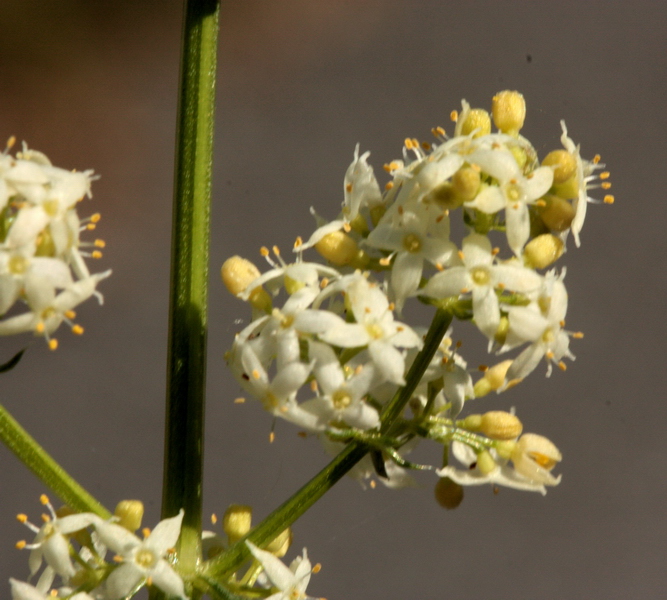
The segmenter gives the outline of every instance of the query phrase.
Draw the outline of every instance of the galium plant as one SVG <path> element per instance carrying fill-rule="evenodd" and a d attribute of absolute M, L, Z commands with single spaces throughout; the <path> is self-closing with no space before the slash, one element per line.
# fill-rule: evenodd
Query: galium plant
<path fill-rule="evenodd" d="M 28 581 L 10 580 L 13 600 L 39 600 L 55 596 L 80 600 L 121 600 L 148 586 L 152 597 L 302 600 L 313 572 L 306 549 L 288 567 L 282 560 L 293 542 L 290 525 L 346 473 L 365 481 L 374 474 L 390 488 L 413 485 L 413 471 L 432 471 L 438 503 L 453 509 L 463 500 L 463 486 L 486 484 L 542 493 L 562 480 L 552 472 L 563 457 L 554 443 L 540 434 L 526 433 L 516 413 L 487 409 L 482 398 L 517 386 L 544 361 L 547 375 L 574 359 L 569 342 L 583 335 L 566 329 L 567 294 L 561 260 L 571 234 L 578 248 L 591 189 L 611 187 L 599 158 L 584 160 L 562 121 L 561 146 L 542 157 L 521 132 L 527 110 L 521 93 L 505 90 L 492 97 L 491 113 L 462 101 L 462 110 L 452 112 L 453 132 L 435 126 L 433 143 L 406 137 L 400 157 L 384 164 L 386 182 L 381 185 L 358 145 L 343 179 L 343 207 L 330 222 L 313 211 L 318 226 L 308 238 L 297 238 L 288 261 L 277 248 L 260 250 L 270 267 L 263 275 L 253 263 L 236 255 L 222 265 L 222 279 L 230 292 L 250 305 L 253 321 L 237 334 L 225 359 L 245 394 L 258 400 L 273 417 L 285 419 L 318 439 L 335 457 L 329 465 L 255 527 L 250 506 L 231 505 L 225 513 L 221 532 L 202 531 L 201 492 L 207 262 L 217 10 L 217 3 L 190 0 L 186 6 L 172 258 L 172 289 L 163 518 L 152 531 L 142 528 L 143 503 L 131 500 L 120 502 L 112 515 L 76 482 L 0 407 L 0 438 L 66 503 L 57 511 L 45 495 L 40 500 L 48 511 L 39 527 L 23 514 L 17 516 L 36 536 L 16 544 L 28 552 Z M 97 293 L 97 284 L 111 272 L 90 273 L 86 258 L 98 258 L 102 241 L 83 241 L 79 235 L 94 228 L 99 216 L 80 218 L 76 205 L 91 193 L 92 171 L 72 172 L 52 166 L 44 154 L 26 148 L 12 156 L 12 140 L 0 160 L 0 335 L 31 332 L 44 336 L 51 350 L 58 346 L 53 334 L 64 321 L 78 334 L 83 328 L 73 323 L 75 306 Z M 453 321 L 471 321 L 486 341 L 493 365 L 472 373 L 463 357 Z M 429 329 L 406 323 L 403 315 L 407 303 L 422 303 L 435 312 Z M 437 464 L 416 464 L 405 457 L 421 441 L 442 445 Z M 12 368 L 20 354 L 2 368 Z"/>

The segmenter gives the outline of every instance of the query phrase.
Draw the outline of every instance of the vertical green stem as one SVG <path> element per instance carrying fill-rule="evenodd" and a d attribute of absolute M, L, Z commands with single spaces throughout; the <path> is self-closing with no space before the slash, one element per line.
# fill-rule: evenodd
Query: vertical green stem
<path fill-rule="evenodd" d="M 182 507 L 185 513 L 178 551 L 182 573 L 194 573 L 201 559 L 201 525 L 205 378 L 206 362 L 209 225 L 219 4 L 218 0 L 187 0 L 185 7 L 177 130 L 175 188 L 173 216 L 170 313 L 163 497 L 162 518 L 174 516 Z"/>

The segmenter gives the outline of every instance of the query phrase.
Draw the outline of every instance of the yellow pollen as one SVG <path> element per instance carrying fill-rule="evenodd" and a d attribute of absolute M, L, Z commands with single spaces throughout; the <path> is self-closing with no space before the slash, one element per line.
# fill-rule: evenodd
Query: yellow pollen
<path fill-rule="evenodd" d="M 72 310 L 68 310 L 64 312 L 64 316 L 68 319 L 72 320 L 72 319 L 76 318 L 76 312 Z"/>
<path fill-rule="evenodd" d="M 345 189 L 349 194 L 352 191 L 353 187 L 351 183 L 349 183 L 350 184 L 347 184 Z"/>
<path fill-rule="evenodd" d="M 460 249 L 457 254 L 458 254 L 458 257 L 462 260 L 464 260 L 464 254 Z"/>
<path fill-rule="evenodd" d="M 535 202 L 535 204 L 536 206 L 541 207 L 545 207 L 547 204 L 545 200 L 541 199 L 540 199 Z"/>
<path fill-rule="evenodd" d="M 122 563 L 123 561 L 123 557 L 119 555 L 114 555 L 113 560 L 114 562 L 118 563 Z"/>
<path fill-rule="evenodd" d="M 607 204 L 613 204 L 615 200 L 614 196 L 612 195 L 605 195 L 603 201 Z"/>
<path fill-rule="evenodd" d="M 235 405 L 236 404 L 242 404 L 246 402 L 246 398 L 242 397 L 239 397 L 234 400 Z"/>
<path fill-rule="evenodd" d="M 255 368 L 252 372 L 252 375 L 254 379 L 258 379 L 260 378 L 260 374 L 258 370 L 256 369 Z"/>
<path fill-rule="evenodd" d="M 354 370 L 354 374 L 357 375 L 359 375 L 363 369 L 364 368 L 363 365 L 358 365 Z"/>
<path fill-rule="evenodd" d="M 95 259 L 99 259 L 102 258 L 102 253 L 99 251 L 94 251 L 91 253 L 91 257 Z"/>
<path fill-rule="evenodd" d="M 576 339 L 581 339 L 584 337 L 584 333 L 582 332 L 576 332 L 572 334 L 572 337 Z"/>
<path fill-rule="evenodd" d="M 592 161 L 594 164 L 598 164 L 600 162 L 601 158 L 602 157 L 598 154 L 596 154 L 593 159 Z"/>
<path fill-rule="evenodd" d="M 301 237 L 299 236 L 298 235 L 294 243 L 294 248 L 298 248 L 302 246 L 303 245 L 303 241 Z"/>
<path fill-rule="evenodd" d="M 470 290 L 468 288 L 464 287 L 465 288 L 461 288 L 460 293 L 461 294 L 465 294 L 469 292 Z"/>
<path fill-rule="evenodd" d="M 84 328 L 81 326 L 77 324 L 75 324 L 72 328 L 72 333 L 74 333 L 76 335 L 82 335 L 84 332 Z"/>
<path fill-rule="evenodd" d="M 546 358 L 549 358 L 547 359 L 552 360 L 554 357 L 554 353 L 551 351 L 547 351 L 545 354 Z"/>
<path fill-rule="evenodd" d="M 606 190 L 611 188 L 612 185 L 611 182 L 604 182 L 602 183 L 601 184 L 601 188 Z"/>
<path fill-rule="evenodd" d="M 43 493 L 40 497 L 40 502 L 44 505 L 48 505 L 49 503 L 49 498 L 44 494 Z"/>
<path fill-rule="evenodd" d="M 444 356 L 441 361 L 442 364 L 445 365 L 449 363 L 449 358 L 446 356 Z"/>
<path fill-rule="evenodd" d="M 375 480 L 371 480 L 369 484 L 369 485 L 371 489 L 375 489 L 376 488 L 376 484 Z"/>
<path fill-rule="evenodd" d="M 494 247 L 491 252 L 492 255 L 495 256 L 499 254 L 500 252 L 500 248 L 498 247 Z"/>
<path fill-rule="evenodd" d="M 384 163 L 386 164 L 383 165 L 383 169 L 387 172 L 389 173 L 392 169 L 391 164 Z"/>
<path fill-rule="evenodd" d="M 16 517 L 17 520 L 22 523 L 26 523 L 28 519 L 27 516 L 27 515 L 20 513 L 22 514 L 18 514 Z"/>
<path fill-rule="evenodd" d="M 514 178 L 512 178 L 509 183 L 512 185 L 516 185 L 517 184 L 517 180 Z"/>
<path fill-rule="evenodd" d="M 458 112 L 457 110 L 453 110 L 450 114 L 450 118 L 452 122 L 457 122 L 458 120 Z"/>
<path fill-rule="evenodd" d="M 260 254 L 264 257 L 268 257 L 270 253 L 268 249 L 269 248 L 263 247 L 260 248 Z"/>
<path fill-rule="evenodd" d="M 389 257 L 385 257 L 379 260 L 379 264 L 383 266 L 389 266 L 391 262 L 391 258 Z"/>
<path fill-rule="evenodd" d="M 478 370 L 481 372 L 485 372 L 490 368 L 486 365 L 483 365 L 483 364 L 478 366 Z"/>
<path fill-rule="evenodd" d="M 396 331 L 399 332 L 400 332 L 404 331 L 404 327 L 402 326 L 397 326 Z"/>
<path fill-rule="evenodd" d="M 312 380 L 310 383 L 310 387 L 312 392 L 316 392 L 318 388 L 318 385 L 316 380 Z"/>
<path fill-rule="evenodd" d="M 388 310 L 391 311 L 395 310 L 395 303 L 391 302 L 388 306 Z"/>
<path fill-rule="evenodd" d="M 320 286 L 323 290 L 329 283 L 329 279 L 325 277 L 325 278 L 321 279 L 323 280 L 320 282 Z"/>
<path fill-rule="evenodd" d="M 8 139 L 7 144 L 7 149 L 11 149 L 14 145 L 16 142 L 16 137 L 14 136 L 12 136 Z"/>
<path fill-rule="evenodd" d="M 91 231 L 96 229 L 96 225 L 92 223 L 90 223 L 86 225 L 86 229 L 90 231 Z"/>
<path fill-rule="evenodd" d="M 146 583 L 148 586 L 152 586 L 153 584 L 153 582 L 152 577 L 147 577 L 146 582 Z"/>
<path fill-rule="evenodd" d="M 439 262 L 435 264 L 435 268 L 439 271 L 443 271 L 444 270 L 444 266 L 440 263 Z"/>
<path fill-rule="evenodd" d="M 608 179 L 610 176 L 610 172 L 606 171 L 599 174 L 599 178 L 603 180 L 606 179 Z"/>
<path fill-rule="evenodd" d="M 272 444 L 275 440 L 275 434 L 272 430 L 269 435 L 269 443 L 271 443 Z"/>
<path fill-rule="evenodd" d="M 518 210 L 519 206 L 520 206 L 519 203 L 515 203 L 512 207 L 513 209 Z"/>
<path fill-rule="evenodd" d="M 563 361 L 559 361 L 557 364 L 559 368 L 563 371 L 565 371 L 567 370 L 567 366 Z"/>
<path fill-rule="evenodd" d="M 43 322 L 41 321 L 37 323 L 35 327 L 35 332 L 39 334 L 43 333 L 45 329 L 45 326 Z"/>
<path fill-rule="evenodd" d="M 412 149 L 412 143 L 413 145 L 412 139 L 408 138 L 407 137 L 404 141 L 404 143 L 405 147 L 409 150 Z"/>
<path fill-rule="evenodd" d="M 565 320 L 561 320 L 560 322 L 559 320 L 559 324 L 561 328 L 564 327 L 565 327 Z"/>
<path fill-rule="evenodd" d="M 320 572 L 322 568 L 322 567 L 320 563 L 318 563 L 312 567 L 312 573 L 316 574 Z"/>
<path fill-rule="evenodd" d="M 364 311 L 366 314 L 370 314 L 371 312 L 371 311 L 370 307 L 366 307 L 365 306 Z"/>
<path fill-rule="evenodd" d="M 343 225 L 343 230 L 347 233 L 349 233 L 351 230 L 351 226 L 349 223 L 345 222 Z"/>
<path fill-rule="evenodd" d="M 280 251 L 278 246 L 276 245 L 275 244 L 272 248 L 273 253 L 278 257 L 280 256 Z"/>
<path fill-rule="evenodd" d="M 218 519 L 217 515 L 214 512 L 211 516 L 211 523 L 215 525 L 217 523 Z"/>
<path fill-rule="evenodd" d="M 27 544 L 28 543 L 24 540 L 20 540 L 22 541 L 18 541 L 15 545 L 15 548 L 21 550 L 25 548 Z"/>
<path fill-rule="evenodd" d="M 145 527 L 144 529 L 143 527 L 141 531 L 144 538 L 148 538 L 150 535 L 151 531 L 149 528 Z"/>
<path fill-rule="evenodd" d="M 392 182 L 387 182 L 384 187 L 387 191 L 392 189 L 394 187 L 394 183 Z"/>
<path fill-rule="evenodd" d="M 492 149 L 496 150 L 501 148 L 500 144 L 496 142 L 495 141 L 492 145 Z"/>
<path fill-rule="evenodd" d="M 506 287 L 507 286 L 503 283 L 501 282 L 496 285 L 497 289 L 501 290 L 501 291 L 505 289 Z"/>
<path fill-rule="evenodd" d="M 100 248 L 105 248 L 106 244 L 104 240 L 98 239 L 97 238 L 94 242 L 94 246 Z"/>
<path fill-rule="evenodd" d="M 51 519 L 49 515 L 43 513 L 43 514 L 40 515 L 43 522 L 46 523 L 50 522 Z"/>
<path fill-rule="evenodd" d="M 90 218 L 90 222 L 93 223 L 98 223 L 101 218 L 101 214 L 99 213 L 94 213 Z"/>
<path fill-rule="evenodd" d="M 420 144 L 418 140 L 416 138 L 412 138 L 413 149 L 415 149 L 419 148 Z"/>
<path fill-rule="evenodd" d="M 52 589 L 49 593 L 49 595 L 53 598 L 57 598 L 58 594 L 58 592 L 56 589 Z"/>

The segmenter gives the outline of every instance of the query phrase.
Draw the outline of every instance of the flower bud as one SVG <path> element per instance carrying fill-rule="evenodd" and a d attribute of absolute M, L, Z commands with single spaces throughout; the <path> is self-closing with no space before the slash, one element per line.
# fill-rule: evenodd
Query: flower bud
<path fill-rule="evenodd" d="M 117 523 L 129 531 L 134 532 L 140 528 L 144 512 L 144 504 L 139 500 L 123 500 L 117 504 L 114 513 L 114 515 L 120 519 Z"/>
<path fill-rule="evenodd" d="M 570 153 L 562 149 L 550 152 L 543 160 L 541 165 L 554 167 L 553 178 L 553 184 L 556 185 L 564 183 L 576 174 L 577 165 L 576 160 Z"/>
<path fill-rule="evenodd" d="M 548 195 L 543 198 L 546 206 L 538 207 L 538 213 L 540 218 L 549 229 L 556 232 L 561 232 L 570 228 L 573 219 L 575 215 L 575 211 L 571 203 L 567 200 L 555 195 Z"/>
<path fill-rule="evenodd" d="M 291 528 L 288 527 L 268 544 L 265 548 L 266 551 L 270 552 L 279 558 L 286 554 L 292 542 L 292 533 Z"/>
<path fill-rule="evenodd" d="M 473 137 L 474 138 L 489 134 L 491 131 L 491 121 L 488 111 L 481 109 L 471 109 L 462 117 L 465 119 L 461 125 L 459 135 L 468 135 L 477 130 Z"/>
<path fill-rule="evenodd" d="M 463 167 L 456 172 L 452 178 L 452 185 L 457 197 L 462 199 L 464 201 L 468 201 L 475 198 L 480 188 L 480 176 L 479 171 L 469 167 Z"/>
<path fill-rule="evenodd" d="M 232 504 L 225 512 L 222 523 L 223 531 L 227 534 L 230 545 L 234 543 L 246 535 L 251 530 L 252 512 L 251 507 L 244 505 L 240 505 Z"/>
<path fill-rule="evenodd" d="M 532 269 L 543 269 L 554 263 L 563 254 L 564 248 L 563 240 L 551 234 L 542 234 L 532 240 L 525 246 L 523 256 L 525 266 Z"/>
<path fill-rule="evenodd" d="M 495 365 L 487 370 L 482 378 L 475 383 L 474 387 L 475 397 L 479 398 L 484 396 L 491 392 L 499 389 L 503 386 L 508 369 L 513 361 L 511 360 L 506 360 Z"/>
<path fill-rule="evenodd" d="M 435 499 L 439 505 L 448 510 L 457 508 L 461 503 L 464 497 L 464 491 L 463 487 L 448 477 L 440 478 L 439 479 L 435 486 L 434 491 Z"/>
<path fill-rule="evenodd" d="M 494 124 L 501 132 L 516 136 L 524 123 L 526 111 L 526 105 L 522 94 L 516 91 L 505 90 L 495 95 L 492 100 L 492 112 Z"/>
<path fill-rule="evenodd" d="M 224 283 L 230 293 L 236 296 L 241 293 L 256 279 L 260 276 L 260 272 L 252 262 L 237 255 L 226 260 L 221 267 L 221 276 Z"/>
<path fill-rule="evenodd" d="M 526 433 L 519 439 L 511 457 L 515 470 L 525 477 L 533 481 L 547 485 L 555 485 L 560 482 L 560 477 L 555 478 L 550 472 L 558 462 L 562 461 L 562 455 L 556 446 L 544 436 L 536 434 Z"/>
<path fill-rule="evenodd" d="M 482 474 L 487 475 L 494 471 L 497 466 L 497 464 L 494 459 L 491 455 L 488 450 L 484 450 L 477 455 L 477 467 Z"/>
<path fill-rule="evenodd" d="M 462 205 L 465 200 L 457 194 L 456 190 L 452 184 L 448 182 L 444 182 L 434 187 L 424 198 L 424 203 L 434 203 L 444 210 L 454 210 Z"/>
<path fill-rule="evenodd" d="M 523 427 L 521 421 L 514 415 L 505 411 L 490 411 L 482 415 L 480 430 L 483 434 L 492 439 L 499 440 L 509 440 L 517 438 L 521 433 Z"/>
<path fill-rule="evenodd" d="M 579 179 L 575 176 L 574 176 L 560 184 L 553 186 L 552 191 L 558 197 L 566 200 L 578 198 L 580 186 Z"/>
<path fill-rule="evenodd" d="M 359 252 L 359 248 L 355 240 L 343 231 L 336 231 L 326 235 L 315 244 L 315 249 L 327 260 L 338 267 L 345 266 L 351 263 L 357 256 Z"/>
<path fill-rule="evenodd" d="M 482 423 L 482 415 L 478 414 L 471 414 L 461 421 L 460 424 L 461 427 L 470 431 L 479 431 Z"/>
<path fill-rule="evenodd" d="M 370 208 L 370 213 L 371 221 L 374 227 L 376 227 L 386 212 L 386 206 L 382 204 L 376 205 Z"/>

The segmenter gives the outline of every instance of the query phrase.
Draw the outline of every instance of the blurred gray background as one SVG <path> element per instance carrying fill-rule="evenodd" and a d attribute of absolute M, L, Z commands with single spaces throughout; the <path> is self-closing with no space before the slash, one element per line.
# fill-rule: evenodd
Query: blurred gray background
<path fill-rule="evenodd" d="M 543 365 L 512 393 L 477 401 L 476 410 L 516 407 L 527 428 L 552 438 L 564 453 L 562 484 L 545 497 L 506 489 L 470 488 L 457 511 L 445 511 L 433 501 L 434 476 L 419 477 L 420 488 L 401 491 L 363 489 L 347 478 L 296 524 L 292 555 L 306 545 L 313 560 L 324 564 L 308 591 L 327 598 L 570 599 L 662 598 L 665 588 L 667 423 L 664 369 L 667 204 L 661 182 L 666 163 L 665 2 L 639 0 L 632 2 L 493 2 L 248 0 L 223 2 L 213 212 L 205 514 L 222 513 L 229 503 L 251 503 L 260 519 L 328 461 L 315 439 L 301 440 L 290 425 L 277 423 L 275 444 L 267 444 L 272 420 L 256 404 L 233 405 L 240 391 L 226 371 L 222 355 L 249 316 L 245 306 L 227 294 L 218 278 L 219 266 L 228 255 L 241 254 L 260 264 L 259 246 L 277 244 L 287 253 L 297 235 L 307 236 L 314 229 L 308 206 L 333 219 L 341 202 L 343 176 L 358 141 L 376 169 L 399 154 L 405 136 L 428 139 L 431 126 L 452 127 L 447 116 L 464 99 L 488 109 L 493 92 L 508 88 L 523 91 L 529 105 L 525 133 L 543 154 L 558 146 L 562 117 L 587 158 L 599 152 L 612 173 L 616 205 L 590 206 L 580 248 L 564 257 L 570 299 L 568 326 L 587 335 L 572 345 L 578 360 L 545 381 Z M 60 347 L 55 353 L 28 336 L 0 340 L 0 360 L 30 342 L 30 349 L 19 367 L 2 378 L 2 402 L 63 465 L 110 508 L 123 498 L 142 498 L 147 506 L 146 526 L 159 519 L 173 151 L 181 14 L 180 1 L 5 0 L 0 11 L 0 139 L 15 135 L 66 168 L 95 168 L 94 199 L 80 206 L 83 213 L 102 212 L 98 233 L 108 244 L 98 270 L 113 268 L 114 276 L 101 284 L 106 306 L 90 301 L 78 311 L 86 332 L 81 339 L 59 331 Z M 0 451 L 0 597 L 8 596 L 7 577 L 28 578 L 27 553 L 14 550 L 14 541 L 31 536 L 13 517 L 21 511 L 39 519 L 39 494 L 46 491 L 5 448 Z M 437 461 L 438 449 L 421 457 Z"/>

